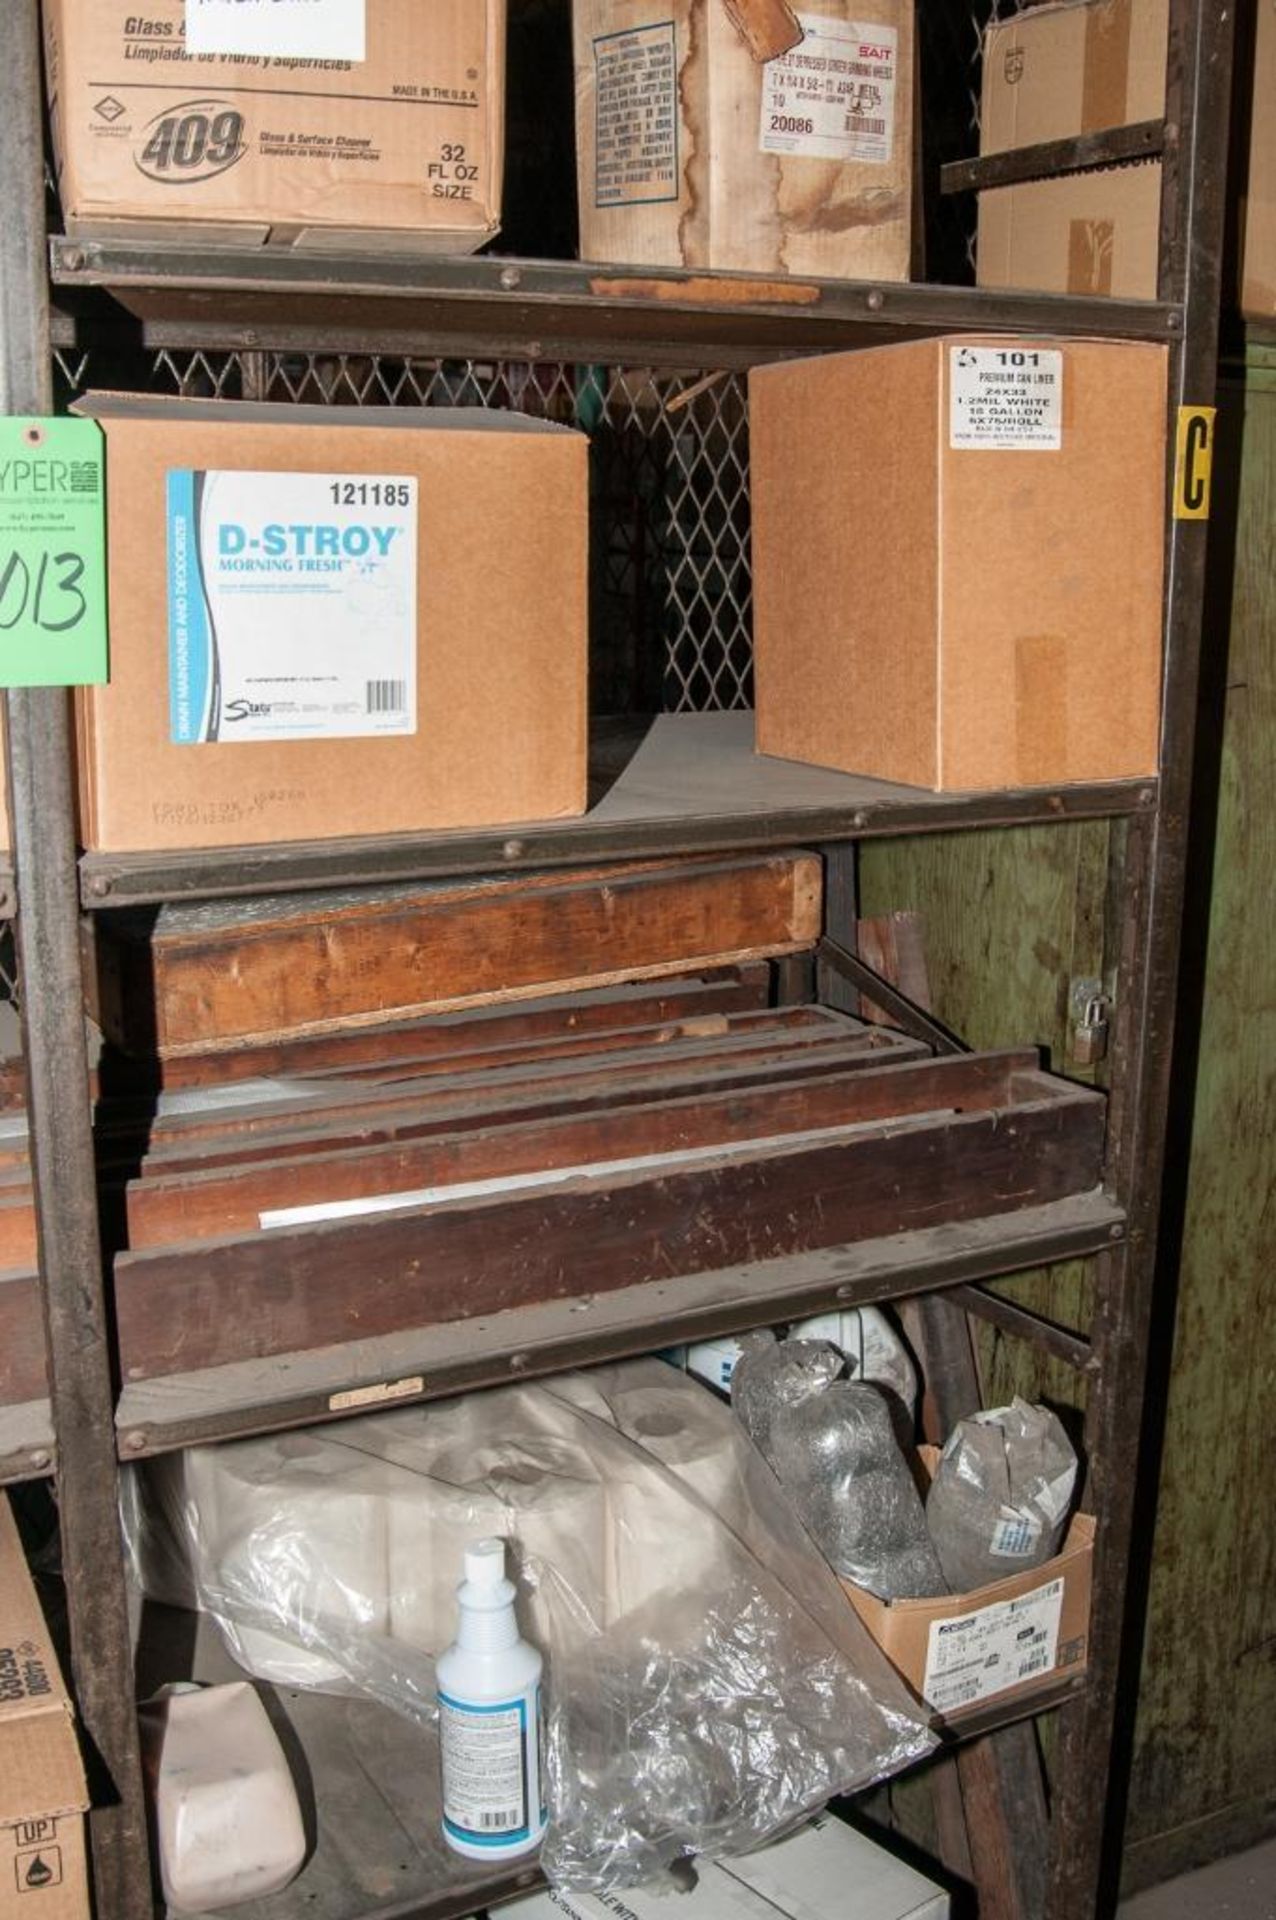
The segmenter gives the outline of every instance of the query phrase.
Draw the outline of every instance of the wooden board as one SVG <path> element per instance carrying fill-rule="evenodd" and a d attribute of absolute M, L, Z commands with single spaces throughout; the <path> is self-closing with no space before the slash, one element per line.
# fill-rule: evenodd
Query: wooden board
<path fill-rule="evenodd" d="M 724 861 L 698 860 L 597 868 L 573 875 L 535 874 L 478 881 L 166 908 L 157 915 L 102 916 L 87 923 L 88 973 L 96 983 L 95 1015 L 109 1039 L 131 1052 L 177 1055 L 254 1045 L 396 1017 L 738 963 L 811 947 L 821 926 L 821 864 L 812 854 L 781 854 Z"/>
<path fill-rule="evenodd" d="M 45 1335 L 38 1278 L 35 1271 L 0 1271 L 0 1404 L 7 1406 L 43 1398 L 47 1392 Z"/>
<path fill-rule="evenodd" d="M 546 1300 L 907 1231 L 923 1224 L 1003 1213 L 1093 1188 L 1102 1173 L 1103 1098 L 1041 1074 L 1031 1053 L 917 1062 L 888 1071 L 902 1102 L 909 1077 L 925 1076 L 929 1117 L 873 1123 L 860 1117 L 880 1091 L 870 1073 L 806 1085 L 799 1123 L 785 1139 L 715 1149 L 709 1159 L 581 1177 L 547 1192 L 481 1198 L 121 1256 L 115 1266 L 115 1297 L 122 1369 L 129 1380 L 311 1348 Z"/>

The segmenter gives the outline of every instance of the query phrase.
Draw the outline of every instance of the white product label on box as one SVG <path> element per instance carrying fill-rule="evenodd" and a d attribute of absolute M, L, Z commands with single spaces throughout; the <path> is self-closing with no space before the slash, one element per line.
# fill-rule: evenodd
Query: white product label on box
<path fill-rule="evenodd" d="M 366 58 L 366 0 L 186 0 L 186 48 L 189 53 L 363 62 Z"/>
<path fill-rule="evenodd" d="M 1062 443 L 1063 354 L 1060 349 L 1026 348 L 1009 345 L 996 348 L 956 346 L 949 349 L 950 387 L 950 444 L 953 449 L 1059 450 Z"/>
<path fill-rule="evenodd" d="M 932 1621 L 922 1691 L 924 1699 L 939 1712 L 952 1712 L 1054 1669 L 1056 1661 L 1064 1582 L 1060 1577 L 1022 1597 L 993 1604 L 963 1617 Z"/>
<path fill-rule="evenodd" d="M 176 744 L 413 734 L 416 730 L 417 488 L 416 477 L 264 472 L 172 470 L 167 477 L 170 730 Z"/>
<path fill-rule="evenodd" d="M 1026 1558 L 1035 1551 L 1041 1534 L 1041 1522 L 1027 1512 L 1005 1509 L 995 1526 L 990 1544 L 991 1556 L 1006 1558 Z"/>
<path fill-rule="evenodd" d="M 892 158 L 899 45 L 896 29 L 875 23 L 860 23 L 798 12 L 805 38 L 795 47 L 763 67 L 759 147 L 765 153 L 848 162 L 887 164 Z"/>
<path fill-rule="evenodd" d="M 678 197 L 678 117 L 675 24 L 665 22 L 597 37 L 594 41 L 595 79 L 595 205 L 599 208 L 675 201 Z"/>

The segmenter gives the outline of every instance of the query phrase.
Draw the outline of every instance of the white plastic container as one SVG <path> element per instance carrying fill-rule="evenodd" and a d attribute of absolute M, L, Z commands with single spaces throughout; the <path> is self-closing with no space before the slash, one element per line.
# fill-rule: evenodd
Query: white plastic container
<path fill-rule="evenodd" d="M 166 1688 L 140 1708 L 140 1727 L 147 1772 L 155 1799 L 155 1821 L 163 1892 L 169 1908 L 184 1914 L 202 1914 L 271 1895 L 289 1884 L 305 1861 L 306 1837 L 296 1793 L 285 1755 L 255 1688 L 245 1681 L 210 1687 L 183 1685 Z"/>
<path fill-rule="evenodd" d="M 879 1384 L 893 1390 L 911 1414 L 915 1412 L 918 1388 L 917 1373 L 905 1344 L 889 1320 L 880 1310 L 872 1306 L 824 1313 L 790 1326 L 788 1339 L 823 1340 L 837 1348 L 846 1358 L 849 1377 Z"/>
<path fill-rule="evenodd" d="M 506 1576 L 504 1540 L 482 1539 L 464 1551 L 464 1581 L 457 1592 L 459 1615 L 456 1640 L 436 1662 L 442 1768 L 444 1841 L 456 1852 L 470 1859 L 494 1861 L 514 1859 L 536 1850 L 546 1829 L 541 1760 L 542 1654 L 520 1637 L 514 1609 L 516 1590 Z"/>
<path fill-rule="evenodd" d="M 733 1373 L 743 1351 L 741 1340 L 730 1336 L 724 1336 L 714 1340 L 691 1344 L 686 1350 L 687 1357 L 686 1366 L 687 1371 L 724 1394 L 729 1394 Z"/>

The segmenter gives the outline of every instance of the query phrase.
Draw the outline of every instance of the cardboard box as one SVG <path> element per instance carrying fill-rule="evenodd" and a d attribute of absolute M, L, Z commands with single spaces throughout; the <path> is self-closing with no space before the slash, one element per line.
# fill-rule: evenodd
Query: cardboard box
<path fill-rule="evenodd" d="M 744 1857 L 695 1862 L 696 1886 L 678 1898 L 676 1911 L 690 1920 L 845 1920 L 848 1913 L 856 1920 L 947 1920 L 951 1910 L 949 1895 L 866 1835 L 829 1814 L 823 1814 L 786 1838 Z M 506 1911 L 522 1920 L 616 1920 L 665 1920 L 669 1907 L 669 1895 L 647 1887 L 626 1888 L 621 1898 L 548 1889 L 511 1903 Z"/>
<path fill-rule="evenodd" d="M 1169 0 L 1072 0 L 1031 9 L 990 28 L 985 38 L 980 152 L 988 154 L 1159 117 L 1164 113 Z M 978 279 L 980 285 L 1148 299 L 1156 298 L 1161 172 L 1159 160 L 988 191 L 979 196 Z M 1250 319 L 1271 320 L 1276 314 L 1276 121 L 1267 107 L 1276 94 L 1276 0 L 1258 0 L 1248 167 L 1241 222 L 1241 308 Z"/>
<path fill-rule="evenodd" d="M 884 1601 L 844 1580 L 843 1586 L 856 1611 L 890 1661 L 928 1704 L 947 1717 L 997 1697 L 1027 1698 L 1058 1673 L 1083 1671 L 1087 1660 L 1094 1526 L 1091 1516 L 1079 1512 L 1071 1518 L 1060 1554 L 1038 1568 L 989 1584 L 967 1594 L 934 1599 Z M 919 1451 L 924 1472 L 931 1477 L 939 1460 L 939 1449 L 924 1446 Z"/>
<path fill-rule="evenodd" d="M 52 131 L 63 209 L 69 233 L 153 234 L 156 221 L 188 245 L 197 242 L 190 225 L 222 244 L 405 248 L 467 253 L 490 239 L 499 226 L 503 149 L 505 0 L 368 0 L 364 61 L 187 53 L 183 0 L 44 0 L 46 60 Z"/>
<path fill-rule="evenodd" d="M 795 0 L 804 40 L 770 63 L 754 60 L 738 18 L 748 10 L 721 0 L 575 0 L 574 15 L 581 256 L 591 260 L 769 273 L 902 280 L 909 276 L 912 208 L 914 35 L 913 0 Z"/>
<path fill-rule="evenodd" d="M 89 1920 L 84 1817 L 89 1801 L 70 1703 L 31 1580 L 8 1500 L 0 1498 L 0 1920 Z"/>
<path fill-rule="evenodd" d="M 107 444 L 111 683 L 79 692 L 77 707 L 84 844 L 104 850 L 172 849 L 468 827 L 579 814 L 586 800 L 587 441 L 572 430 L 522 416 L 469 409 L 365 410 L 95 397 L 81 404 L 104 428 Z"/>
<path fill-rule="evenodd" d="M 1150 775 L 1158 765 L 1165 476 L 1166 352 L 1155 345 L 967 336 L 923 341 L 754 369 L 750 376 L 757 729 L 758 751 L 938 790 L 1001 788 Z"/>

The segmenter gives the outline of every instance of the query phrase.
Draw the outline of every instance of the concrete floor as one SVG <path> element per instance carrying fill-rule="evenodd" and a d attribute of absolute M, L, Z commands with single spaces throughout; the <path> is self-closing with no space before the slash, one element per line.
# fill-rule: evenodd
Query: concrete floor
<path fill-rule="evenodd" d="M 1137 1895 L 1120 1905 L 1121 1920 L 1276 1920 L 1276 1839 L 1263 1845 Z"/>

